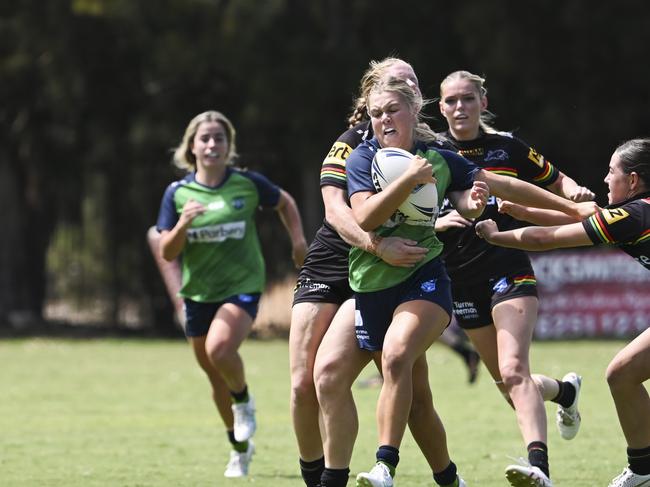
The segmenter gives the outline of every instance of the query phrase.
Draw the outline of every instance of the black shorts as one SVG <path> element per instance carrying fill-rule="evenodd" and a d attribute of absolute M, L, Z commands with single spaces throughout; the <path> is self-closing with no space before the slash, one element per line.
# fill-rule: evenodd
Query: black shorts
<path fill-rule="evenodd" d="M 359 348 L 371 351 L 377 351 L 382 350 L 385 335 L 392 321 L 395 309 L 401 304 L 409 301 L 424 300 L 438 304 L 447 312 L 450 318 L 452 314 L 451 283 L 441 259 L 436 258 L 421 267 L 405 281 L 387 289 L 373 292 L 355 294 L 355 326 L 356 336 Z"/>
<path fill-rule="evenodd" d="M 454 313 L 460 327 L 464 329 L 475 329 L 493 324 L 492 313 L 493 307 L 499 303 L 519 297 L 528 296 L 537 297 L 537 290 L 536 279 L 532 267 L 528 266 L 475 284 L 465 285 L 452 280 L 452 289 Z"/>
<path fill-rule="evenodd" d="M 212 303 L 206 303 L 198 302 L 188 299 L 184 299 L 184 307 L 186 319 L 185 334 L 188 337 L 197 337 L 207 335 L 211 324 L 219 308 L 226 303 L 231 303 L 237 305 L 249 314 L 254 321 L 258 310 L 261 293 L 252 293 L 250 294 L 240 294 L 232 296 L 220 302 Z"/>
<path fill-rule="evenodd" d="M 323 244 L 315 239 L 310 246 L 303 265 L 300 271 L 294 291 L 293 305 L 304 302 L 341 304 L 352 297 L 353 293 L 349 285 L 348 274 L 348 255 L 335 250 Z"/>

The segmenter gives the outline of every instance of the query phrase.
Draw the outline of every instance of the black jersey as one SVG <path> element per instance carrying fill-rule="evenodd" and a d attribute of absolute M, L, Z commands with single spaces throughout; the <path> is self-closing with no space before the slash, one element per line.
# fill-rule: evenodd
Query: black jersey
<path fill-rule="evenodd" d="M 483 169 L 505 176 L 515 177 L 540 186 L 549 186 L 557 180 L 560 172 L 534 149 L 521 140 L 506 132 L 488 133 L 481 131 L 478 138 L 470 141 L 456 141 L 448 131 L 444 135 L 455 147 L 457 152 Z M 438 233 L 438 237 L 444 244 L 443 257 L 446 262 L 449 274 L 456 283 L 477 282 L 490 278 L 497 268 L 501 270 L 523 268 L 530 265 L 529 258 L 524 251 L 491 245 L 476 235 L 474 226 L 463 228 L 455 228 Z M 481 217 L 475 221 L 493 219 L 502 231 L 520 227 L 521 223 L 508 215 L 499 213 L 496 198 L 491 196 Z M 447 198 L 439 215 L 443 216 L 454 209 Z"/>
<path fill-rule="evenodd" d="M 334 143 L 332 147 L 322 163 L 320 177 L 320 186 L 334 186 L 344 190 L 347 195 L 346 161 L 354 148 L 361 144 L 365 140 L 373 137 L 371 125 L 369 121 L 365 121 L 349 129 L 341 135 Z M 322 225 L 316 233 L 315 238 L 323 245 L 339 253 L 343 254 L 347 257 L 350 247 L 339 235 L 325 219 Z"/>
<path fill-rule="evenodd" d="M 585 231 L 594 244 L 608 244 L 617 246 L 622 250 L 636 259 L 641 265 L 650 271 L 650 191 L 632 199 L 615 205 L 611 205 L 582 222 Z"/>

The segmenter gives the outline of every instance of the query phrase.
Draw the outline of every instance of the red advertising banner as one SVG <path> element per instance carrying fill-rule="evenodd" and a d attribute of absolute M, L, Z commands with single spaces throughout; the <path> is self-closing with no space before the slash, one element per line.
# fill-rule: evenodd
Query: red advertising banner
<path fill-rule="evenodd" d="M 650 272 L 628 255 L 615 249 L 580 249 L 576 250 L 561 250 L 539 253 L 529 253 L 536 274 L 539 293 L 539 317 L 534 336 L 539 339 L 588 338 L 628 338 L 636 336 L 650 326 Z"/>

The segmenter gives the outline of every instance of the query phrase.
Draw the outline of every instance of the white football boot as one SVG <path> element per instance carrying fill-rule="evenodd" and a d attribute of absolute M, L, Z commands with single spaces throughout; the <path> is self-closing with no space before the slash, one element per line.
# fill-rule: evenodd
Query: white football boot
<path fill-rule="evenodd" d="M 505 475 L 511 486 L 516 487 L 554 487 L 549 477 L 536 466 L 532 466 L 525 460 L 521 459 L 519 464 L 508 465 L 505 470 Z"/>
<path fill-rule="evenodd" d="M 239 452 L 231 449 L 230 458 L 223 476 L 230 478 L 243 477 L 248 474 L 249 465 L 252 460 L 252 457 L 255 451 L 255 448 L 252 440 L 249 440 L 248 448 L 246 452 Z"/>
<path fill-rule="evenodd" d="M 559 405 L 556 414 L 556 425 L 562 438 L 566 440 L 572 440 L 577 434 L 581 424 L 581 417 L 578 408 L 578 403 L 581 387 L 582 377 L 573 372 L 569 372 L 561 380 L 571 383 L 576 391 L 574 400 L 570 407 L 565 408 Z"/>
<path fill-rule="evenodd" d="M 379 462 L 368 472 L 363 472 L 358 474 L 356 478 L 356 487 L 393 487 L 393 480 L 390 474 L 389 468 L 384 464 Z"/>
<path fill-rule="evenodd" d="M 246 441 L 253 436 L 256 430 L 255 407 L 254 401 L 251 395 L 248 402 L 240 403 L 235 403 L 231 406 L 234 418 L 234 437 L 237 442 L 242 442 Z"/>
<path fill-rule="evenodd" d="M 650 475 L 642 475 L 636 474 L 629 469 L 630 468 L 625 468 L 622 473 L 613 479 L 610 483 L 608 487 L 650 487 Z"/>

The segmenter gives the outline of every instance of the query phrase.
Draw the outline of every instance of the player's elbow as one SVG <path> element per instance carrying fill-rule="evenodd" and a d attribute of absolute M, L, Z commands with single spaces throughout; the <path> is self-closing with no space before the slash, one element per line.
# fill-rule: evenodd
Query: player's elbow
<path fill-rule="evenodd" d="M 548 229 L 532 228 L 523 230 L 523 239 L 528 250 L 541 251 L 548 250 L 556 248 L 554 237 L 552 232 L 548 231 Z"/>
<path fill-rule="evenodd" d="M 377 223 L 374 218 L 370 215 L 360 214 L 356 212 L 353 212 L 354 219 L 358 225 L 363 231 L 368 232 L 375 230 L 379 226 L 381 225 L 381 222 Z"/>
<path fill-rule="evenodd" d="M 178 257 L 178 252 L 175 252 L 171 245 L 165 242 L 161 242 L 159 253 L 160 257 L 164 260 L 170 262 L 174 260 Z"/>
<path fill-rule="evenodd" d="M 163 249 L 161 249 L 160 254 L 161 258 L 164 260 L 169 262 L 173 261 L 176 257 L 170 252 Z"/>
<path fill-rule="evenodd" d="M 374 224 L 368 221 L 358 221 L 359 226 L 362 230 L 366 232 L 370 232 L 376 229 L 379 225 Z"/>

